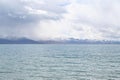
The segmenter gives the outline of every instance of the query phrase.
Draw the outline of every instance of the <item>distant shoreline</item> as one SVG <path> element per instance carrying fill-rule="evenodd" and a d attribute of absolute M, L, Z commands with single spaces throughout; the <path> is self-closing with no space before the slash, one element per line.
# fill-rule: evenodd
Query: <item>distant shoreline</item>
<path fill-rule="evenodd" d="M 102 41 L 98 40 L 92 40 L 82 39 L 84 40 L 79 39 L 75 39 L 61 40 L 41 40 L 37 41 L 25 38 L 17 39 L 13 40 L 15 39 L 4 39 L 0 38 L 0 44 L 120 44 L 120 41 L 114 41 L 100 40 Z"/>

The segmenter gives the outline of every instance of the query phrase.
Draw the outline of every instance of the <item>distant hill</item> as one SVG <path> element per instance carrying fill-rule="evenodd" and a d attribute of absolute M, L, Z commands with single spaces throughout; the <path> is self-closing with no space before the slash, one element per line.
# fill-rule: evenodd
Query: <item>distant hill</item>
<path fill-rule="evenodd" d="M 39 42 L 32 40 L 24 38 L 12 40 L 13 39 L 4 39 L 0 38 L 0 44 L 34 44 Z"/>
<path fill-rule="evenodd" d="M 0 38 L 0 44 L 120 44 L 120 41 L 111 41 L 101 40 L 103 41 L 95 40 L 89 40 L 85 39 L 83 40 L 77 39 L 73 39 L 71 38 L 67 40 L 61 40 L 57 41 L 53 40 L 43 40 L 37 41 L 25 38 L 16 39 L 12 40 L 14 39 L 6 39 Z"/>
<path fill-rule="evenodd" d="M 66 43 L 73 44 L 71 43 L 76 44 L 120 44 L 120 41 L 112 41 L 108 40 L 110 41 L 106 40 L 94 40 L 82 39 L 83 40 L 79 39 L 74 39 L 70 38 L 72 39 L 66 40 L 65 44 Z"/>

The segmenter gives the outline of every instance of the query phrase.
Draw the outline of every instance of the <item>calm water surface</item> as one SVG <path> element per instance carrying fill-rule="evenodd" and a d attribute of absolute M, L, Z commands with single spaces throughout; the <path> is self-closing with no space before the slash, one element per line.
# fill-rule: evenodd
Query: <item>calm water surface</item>
<path fill-rule="evenodd" d="M 20 45 L 16 44 L 12 45 L 8 44 L 10 45 L 0 45 L 0 80 L 120 80 L 120 45 L 64 45 L 56 44 L 52 45 L 51 43 L 50 45 L 44 44 L 46 45 L 38 44 L 30 44 L 28 45 L 24 44 Z"/>

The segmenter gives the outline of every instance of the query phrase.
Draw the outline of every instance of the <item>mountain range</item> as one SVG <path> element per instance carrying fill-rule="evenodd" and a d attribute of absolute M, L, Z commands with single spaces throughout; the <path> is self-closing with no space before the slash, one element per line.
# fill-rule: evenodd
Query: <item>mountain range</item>
<path fill-rule="evenodd" d="M 15 39 L 10 39 L 0 38 L 0 44 L 120 44 L 120 41 L 115 41 L 101 40 L 95 40 L 81 39 L 75 39 L 71 38 L 66 40 L 41 40 L 37 41 L 25 38 Z"/>

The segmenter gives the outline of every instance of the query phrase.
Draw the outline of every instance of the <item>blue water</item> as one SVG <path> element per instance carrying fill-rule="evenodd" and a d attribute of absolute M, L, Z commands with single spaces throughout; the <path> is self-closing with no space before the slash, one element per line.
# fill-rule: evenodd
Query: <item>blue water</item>
<path fill-rule="evenodd" d="M 8 44 L 9 45 L 0 45 L 0 80 L 120 80 L 120 45 L 81 45 L 65 44 L 67 45 L 59 44 L 34 44 L 27 44 L 29 45 L 23 44 L 20 45 L 16 44 L 12 45 Z"/>

